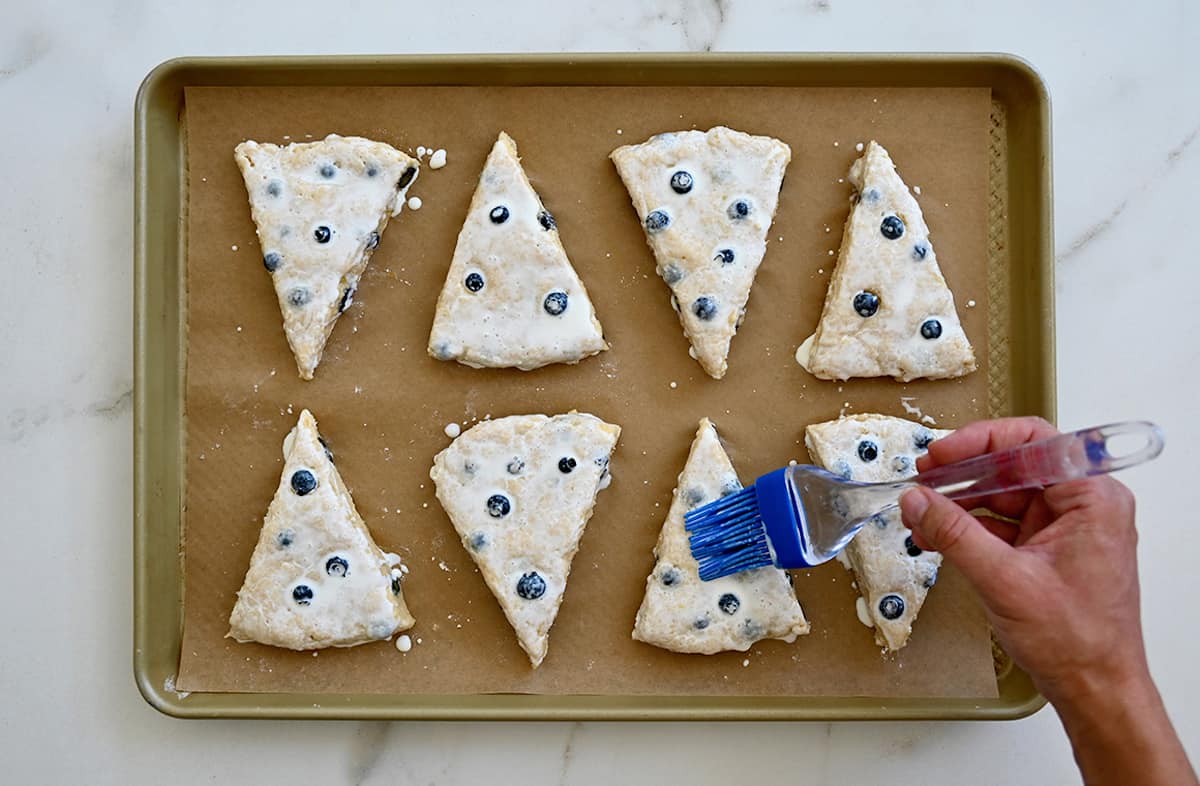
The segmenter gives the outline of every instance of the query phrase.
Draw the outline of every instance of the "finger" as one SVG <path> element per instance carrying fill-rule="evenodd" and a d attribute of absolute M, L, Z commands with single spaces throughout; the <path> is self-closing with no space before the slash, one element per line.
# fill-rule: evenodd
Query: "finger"
<path fill-rule="evenodd" d="M 1053 516 L 1057 518 L 1074 511 L 1085 515 L 1087 519 L 1122 527 L 1133 527 L 1135 504 L 1133 494 L 1124 484 L 1109 476 L 1098 476 L 1070 481 L 1047 488 L 1043 493 L 1046 505 Z"/>
<path fill-rule="evenodd" d="M 1000 598 L 1005 594 L 1004 577 L 1008 575 L 1007 566 L 1015 554 L 1011 546 L 955 503 L 929 489 L 918 487 L 905 493 L 900 500 L 903 522 L 932 550 L 939 551 L 967 577 L 985 599 Z"/>
<path fill-rule="evenodd" d="M 988 516 L 976 515 L 975 517 L 986 530 L 1010 545 L 1014 545 L 1023 532 L 1018 524 Z M 935 550 L 923 537 L 920 533 L 914 530 L 912 534 L 914 545 L 923 550 Z"/>
<path fill-rule="evenodd" d="M 1042 494 L 1041 489 L 1009 492 L 958 499 L 954 500 L 966 510 L 982 508 L 1004 517 L 1015 519 L 1020 519 L 1025 515 L 1031 504 Z"/>
<path fill-rule="evenodd" d="M 1060 433 L 1053 425 L 1039 417 L 1020 417 L 975 422 L 929 444 L 926 469 L 1018 446 L 1029 442 L 1051 437 Z"/>

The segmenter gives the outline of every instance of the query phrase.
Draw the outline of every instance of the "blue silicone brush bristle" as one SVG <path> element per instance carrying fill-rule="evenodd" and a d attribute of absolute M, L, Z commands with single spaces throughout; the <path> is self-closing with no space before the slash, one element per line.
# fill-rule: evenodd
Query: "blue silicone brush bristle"
<path fill-rule="evenodd" d="M 760 477 L 755 483 L 733 494 L 686 513 L 684 518 L 692 553 L 698 564 L 700 578 L 706 581 L 748 570 L 774 565 L 780 567 L 802 567 L 808 564 L 804 559 L 804 537 L 800 519 L 788 487 L 785 468 Z"/>

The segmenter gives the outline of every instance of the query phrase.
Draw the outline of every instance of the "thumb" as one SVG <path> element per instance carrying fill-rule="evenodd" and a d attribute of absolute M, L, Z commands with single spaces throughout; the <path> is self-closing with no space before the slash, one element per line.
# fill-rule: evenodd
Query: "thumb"
<path fill-rule="evenodd" d="M 922 540 L 956 566 L 985 597 L 1003 591 L 1000 579 L 1014 554 L 1012 547 L 988 531 L 980 522 L 958 505 L 939 493 L 924 487 L 918 487 L 904 493 L 900 501 L 903 523 L 919 535 Z"/>

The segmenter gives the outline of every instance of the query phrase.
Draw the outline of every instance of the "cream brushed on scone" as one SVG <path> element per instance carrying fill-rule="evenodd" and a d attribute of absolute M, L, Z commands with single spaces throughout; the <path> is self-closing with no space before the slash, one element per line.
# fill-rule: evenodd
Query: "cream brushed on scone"
<path fill-rule="evenodd" d="M 430 474 L 436 486 L 436 495 L 517 635 L 518 641 L 536 669 L 546 656 L 549 632 L 560 607 L 573 559 L 585 527 L 592 514 L 598 491 L 609 485 L 609 460 L 620 434 L 620 428 L 591 415 L 573 412 L 562 415 L 519 415 L 481 422 L 464 432 L 436 456 Z"/>
<path fill-rule="evenodd" d="M 887 151 L 873 140 L 850 168 L 848 180 L 856 190 L 817 330 L 797 350 L 796 360 L 815 376 L 825 379 L 890 376 L 904 382 L 919 378 L 946 378 L 962 376 L 976 369 L 974 353 L 960 323 L 951 292 L 941 272 L 920 206 L 899 175 Z"/>
<path fill-rule="evenodd" d="M 706 582 L 699 579 L 697 563 L 692 556 L 683 518 L 686 511 L 741 489 L 741 483 L 708 417 L 701 420 L 655 548 L 656 563 L 646 582 L 646 591 L 633 628 L 632 638 L 676 652 L 708 654 L 729 650 L 744 651 L 762 639 L 780 639 L 790 643 L 810 629 L 786 573 L 773 567 L 760 568 Z"/>
<path fill-rule="evenodd" d="M 704 132 L 694 130 L 658 134 L 643 143 L 616 148 L 610 156 L 627 188 L 656 260 L 657 271 L 670 288 L 672 301 L 696 359 L 710 376 L 720 379 L 726 372 L 731 341 L 744 317 L 751 287 L 766 250 L 766 237 L 776 212 L 780 188 L 792 153 L 788 145 L 774 138 L 748 134 L 719 126 Z"/>
<path fill-rule="evenodd" d="M 935 584 L 942 558 L 939 553 L 922 551 L 912 543 L 911 532 L 902 524 L 898 509 L 875 517 L 860 530 L 844 552 L 856 577 L 860 595 L 859 616 L 874 626 L 877 644 L 894 651 L 905 646 L 929 589 Z M 905 419 L 875 414 L 859 414 L 808 426 L 805 433 L 805 441 L 813 462 L 847 479 L 862 482 L 882 482 L 900 480 L 916 474 L 916 458 L 925 453 L 929 443 L 950 433 L 946 430 L 932 429 Z"/>
<path fill-rule="evenodd" d="M 527 371 L 554 363 L 574 363 L 608 348 L 587 291 L 568 258 L 562 244 L 556 222 L 531 185 L 519 161 L 515 142 L 502 131 L 485 163 L 458 240 L 443 289 L 439 297 L 428 345 L 429 355 L 439 360 L 454 360 L 472 367 L 514 367 Z"/>
<path fill-rule="evenodd" d="M 338 317 L 351 305 L 361 276 L 391 216 L 403 202 L 404 194 L 418 174 L 419 161 L 386 144 L 358 137 L 328 136 L 322 141 L 282 145 L 246 141 L 236 146 L 234 156 L 244 179 L 266 269 L 271 273 L 283 319 L 285 334 L 293 352 L 301 378 L 311 380 Z"/>
<path fill-rule="evenodd" d="M 283 444 L 284 466 L 279 485 L 267 512 L 245 579 L 230 617 L 230 636 L 240 642 L 254 642 L 296 650 L 344 647 L 385 639 L 414 625 L 401 590 L 398 556 L 385 554 L 374 542 L 318 433 L 316 421 L 306 408 Z"/>

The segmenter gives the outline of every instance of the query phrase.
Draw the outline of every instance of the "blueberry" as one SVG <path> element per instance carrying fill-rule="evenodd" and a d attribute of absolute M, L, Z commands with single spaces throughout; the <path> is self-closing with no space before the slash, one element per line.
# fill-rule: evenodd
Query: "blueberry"
<path fill-rule="evenodd" d="M 506 206 L 501 205 L 493 208 L 489 213 L 490 220 L 495 224 L 501 224 L 508 220 L 510 213 Z"/>
<path fill-rule="evenodd" d="M 648 214 L 645 219 L 645 227 L 647 232 L 652 234 L 660 231 L 668 227 L 671 221 L 669 216 L 665 211 L 659 210 L 655 210 Z"/>
<path fill-rule="evenodd" d="M 849 505 L 845 497 L 841 494 L 834 494 L 829 498 L 829 502 L 835 514 L 843 519 L 849 516 Z"/>
<path fill-rule="evenodd" d="M 903 221 L 898 217 L 894 215 L 889 215 L 882 220 L 880 230 L 884 237 L 893 240 L 900 238 L 904 233 L 905 227 Z"/>
<path fill-rule="evenodd" d="M 511 504 L 509 500 L 506 496 L 499 494 L 494 494 L 487 499 L 486 506 L 489 515 L 495 518 L 501 518 L 509 514 L 511 510 Z"/>
<path fill-rule="evenodd" d="M 506 467 L 508 473 L 514 475 L 519 475 L 522 471 L 524 467 L 524 461 L 518 457 L 514 457 L 508 463 Z"/>
<path fill-rule="evenodd" d="M 295 534 L 293 530 L 289 529 L 284 529 L 278 533 L 276 538 L 278 546 L 281 548 L 289 547 L 295 540 Z"/>
<path fill-rule="evenodd" d="M 905 473 L 910 471 L 911 467 L 911 460 L 906 456 L 896 456 L 893 460 L 892 465 L 895 472 L 900 473 Z"/>
<path fill-rule="evenodd" d="M 305 606 L 310 605 L 312 599 L 314 595 L 313 590 L 306 585 L 297 585 L 292 592 L 292 596 L 294 600 L 298 605 Z"/>
<path fill-rule="evenodd" d="M 680 581 L 681 577 L 678 571 L 674 568 L 669 568 L 660 574 L 660 579 L 663 585 L 669 587 L 675 585 Z"/>
<path fill-rule="evenodd" d="M 738 493 L 743 488 L 740 482 L 735 478 L 726 482 L 723 486 L 720 495 L 723 498 Z"/>
<path fill-rule="evenodd" d="M 318 441 L 322 446 L 325 454 L 328 460 L 332 463 L 334 460 L 334 455 L 324 438 L 318 435 Z"/>
<path fill-rule="evenodd" d="M 761 624 L 754 620 L 750 619 L 746 619 L 741 626 L 741 634 L 744 638 L 754 640 L 762 638 L 765 634 L 765 629 Z"/>
<path fill-rule="evenodd" d="M 878 310 L 880 302 L 879 297 L 875 294 L 869 291 L 861 291 L 855 295 L 853 302 L 853 306 L 856 312 L 863 318 L 868 318 L 874 315 Z"/>
<path fill-rule="evenodd" d="M 922 582 L 922 586 L 927 589 L 932 588 L 935 584 L 938 578 L 938 570 L 935 566 Z"/>
<path fill-rule="evenodd" d="M 724 265 L 732 264 L 735 258 L 735 255 L 732 249 L 727 248 L 723 249 L 719 249 L 713 260 L 718 260 Z"/>
<path fill-rule="evenodd" d="M 676 264 L 670 263 L 662 269 L 662 276 L 665 282 L 669 285 L 673 285 L 679 282 L 684 277 L 684 273 Z"/>
<path fill-rule="evenodd" d="M 914 435 L 914 445 L 919 450 L 926 450 L 930 444 L 934 441 L 934 435 L 927 429 L 921 427 Z"/>
<path fill-rule="evenodd" d="M 328 575 L 342 577 L 348 575 L 348 564 L 346 560 L 339 556 L 335 556 L 328 559 L 325 566 L 325 570 Z"/>
<path fill-rule="evenodd" d="M 282 260 L 282 258 L 280 254 L 276 252 L 269 252 L 263 256 L 264 267 L 268 271 L 273 273 L 278 267 Z"/>
<path fill-rule="evenodd" d="M 878 456 L 878 448 L 876 444 L 869 440 L 862 440 L 857 447 L 857 452 L 860 459 L 865 462 L 870 462 L 875 460 Z"/>
<path fill-rule="evenodd" d="M 556 228 L 556 222 L 553 215 L 547 210 L 543 209 L 538 216 L 538 222 L 543 228 L 543 229 L 548 231 Z"/>
<path fill-rule="evenodd" d="M 715 299 L 709 296 L 701 296 L 695 300 L 692 306 L 692 310 L 696 317 L 702 320 L 707 321 L 711 320 L 717 313 L 717 305 Z"/>
<path fill-rule="evenodd" d="M 919 556 L 922 552 L 921 548 L 915 545 L 911 535 L 910 535 L 905 538 L 904 544 L 907 554 L 911 557 Z"/>
<path fill-rule="evenodd" d="M 863 192 L 862 196 L 862 200 L 868 203 L 877 203 L 881 198 L 881 192 L 876 188 L 872 187 Z"/>
<path fill-rule="evenodd" d="M 568 306 L 568 297 L 566 293 L 561 291 L 555 291 L 548 294 L 543 301 L 543 307 L 546 312 L 552 316 L 558 316 L 564 313 Z"/>
<path fill-rule="evenodd" d="M 606 470 L 610 462 L 610 456 L 604 455 L 594 459 L 594 463 L 599 467 Z"/>
<path fill-rule="evenodd" d="M 366 250 L 374 250 L 378 245 L 381 237 L 377 231 L 372 231 L 368 237 L 366 245 Z"/>
<path fill-rule="evenodd" d="M 319 168 L 319 172 L 322 177 L 326 179 L 330 179 L 334 177 L 336 173 L 336 169 L 332 164 L 326 163 Z"/>
<path fill-rule="evenodd" d="M 287 298 L 290 305 L 297 307 L 305 305 L 311 300 L 311 293 L 307 288 L 301 287 L 296 287 L 289 291 Z"/>
<path fill-rule="evenodd" d="M 317 242 L 323 244 L 327 243 L 331 240 L 332 232 L 328 226 L 320 225 L 314 231 L 314 237 Z"/>
<path fill-rule="evenodd" d="M 691 174 L 685 171 L 681 170 L 675 172 L 670 179 L 671 188 L 678 194 L 685 194 L 691 191 L 693 184 L 693 178 Z"/>
<path fill-rule="evenodd" d="M 918 261 L 925 259 L 928 253 L 929 249 L 928 245 L 922 242 L 914 245 L 912 253 L 913 259 Z"/>
<path fill-rule="evenodd" d="M 339 303 L 338 310 L 339 315 L 352 305 L 354 295 L 356 291 L 356 285 L 351 285 L 346 288 Z"/>
<path fill-rule="evenodd" d="M 278 197 L 282 192 L 282 183 L 278 180 L 272 180 L 267 184 L 266 189 L 267 194 L 272 197 Z"/>
<path fill-rule="evenodd" d="M 726 593 L 721 596 L 718 601 L 718 605 L 721 611 L 729 615 L 735 614 L 740 606 L 740 602 L 736 595 L 730 593 Z"/>
<path fill-rule="evenodd" d="M 904 614 L 905 608 L 905 603 L 902 597 L 898 595 L 891 594 L 884 597 L 879 603 L 878 607 L 881 614 L 886 620 L 895 620 L 899 618 Z"/>
<path fill-rule="evenodd" d="M 933 319 L 929 319 L 922 324 L 920 330 L 922 336 L 927 339 L 938 339 L 942 334 L 942 326 L 939 320 Z"/>
<path fill-rule="evenodd" d="M 534 600 L 543 596 L 547 588 L 545 580 L 536 572 L 531 571 L 522 575 L 517 584 L 516 590 L 518 595 L 522 598 L 529 600 Z"/>
<path fill-rule="evenodd" d="M 366 168 L 365 172 L 367 176 L 372 178 L 378 175 L 379 170 L 377 166 L 372 164 Z"/>
<path fill-rule="evenodd" d="M 449 360 L 453 358 L 454 354 L 447 342 L 440 342 L 434 346 L 433 351 L 434 357 L 440 360 Z"/>
<path fill-rule="evenodd" d="M 727 209 L 727 215 L 732 220 L 741 220 L 746 218 L 751 212 L 751 207 L 748 201 L 742 200 L 737 200 L 731 203 Z"/>
<path fill-rule="evenodd" d="M 400 595 L 401 591 L 401 582 L 399 577 L 392 577 L 390 585 L 391 589 L 394 595 Z"/>
<path fill-rule="evenodd" d="M 568 474 L 572 472 L 577 467 L 577 462 L 575 458 L 571 457 L 563 457 L 558 462 L 558 468 L 561 473 Z"/>
<path fill-rule="evenodd" d="M 852 470 L 848 462 L 843 459 L 840 459 L 835 462 L 832 468 L 833 472 L 841 477 L 845 480 L 850 480 L 852 476 Z"/>
<path fill-rule="evenodd" d="M 888 522 L 887 518 L 879 514 L 871 516 L 870 520 L 877 528 L 882 530 L 888 528 Z"/>
<path fill-rule="evenodd" d="M 463 467 L 464 471 L 467 475 L 472 476 L 476 473 L 478 469 L 478 465 L 474 462 L 470 461 L 465 461 Z"/>
<path fill-rule="evenodd" d="M 481 532 L 478 532 L 472 535 L 468 543 L 470 549 L 477 552 L 483 549 L 488 543 L 487 535 Z"/>
<path fill-rule="evenodd" d="M 300 496 L 304 496 L 310 493 L 317 488 L 318 483 L 316 478 L 312 472 L 306 469 L 301 469 L 293 473 L 290 482 L 291 487 L 296 494 Z"/>
<path fill-rule="evenodd" d="M 708 617 L 702 617 L 694 620 L 693 627 L 697 630 L 702 630 L 706 629 L 710 625 L 710 621 Z"/>
<path fill-rule="evenodd" d="M 694 487 L 689 489 L 685 493 L 685 500 L 689 507 L 695 507 L 700 505 L 705 499 L 705 495 L 702 489 Z"/>
<path fill-rule="evenodd" d="M 411 183 L 417 174 L 416 168 L 409 166 L 402 174 L 398 181 L 397 186 L 398 189 L 403 189 Z"/>
<path fill-rule="evenodd" d="M 477 272 L 471 272 L 465 277 L 464 284 L 469 291 L 474 292 L 478 292 L 484 287 L 485 283 L 483 276 Z"/>

